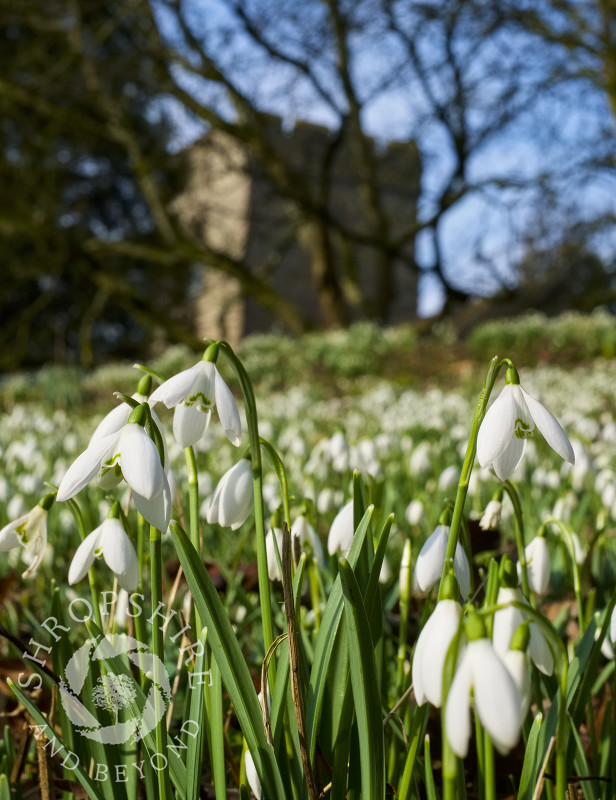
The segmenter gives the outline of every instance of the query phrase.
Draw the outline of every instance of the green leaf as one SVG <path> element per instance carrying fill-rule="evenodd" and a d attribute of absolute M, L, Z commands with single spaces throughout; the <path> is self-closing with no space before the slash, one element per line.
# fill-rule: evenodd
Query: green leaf
<path fill-rule="evenodd" d="M 203 628 L 198 640 L 200 645 L 196 652 L 194 670 L 188 673 L 188 680 L 193 682 L 190 694 L 188 721 L 198 721 L 199 728 L 195 736 L 191 735 L 187 736 L 186 769 L 186 800 L 198 800 L 200 793 L 200 787 L 204 745 L 204 720 L 203 713 L 205 682 L 207 678 L 206 666 L 207 629 Z"/>
<path fill-rule="evenodd" d="M 306 717 L 311 761 L 314 761 L 319 722 L 330 659 L 338 631 L 344 604 L 340 577 L 337 576 L 327 602 L 317 637 L 310 677 L 306 702 Z M 371 505 L 366 511 L 360 523 L 356 529 L 347 558 L 351 566 L 355 566 L 366 539 L 370 521 L 374 509 Z"/>
<path fill-rule="evenodd" d="M 260 707 L 248 667 L 221 600 L 201 559 L 181 526 L 174 522 L 171 526 L 173 540 L 198 612 L 208 629 L 208 638 L 213 655 L 216 660 L 255 765 L 265 796 L 272 798 L 284 798 L 284 791 L 279 769 L 272 749 L 266 740 Z"/>
<path fill-rule="evenodd" d="M 543 715 L 539 712 L 534 720 L 527 740 L 525 754 L 521 774 L 517 800 L 531 800 L 536 782 L 537 773 L 541 766 L 538 762 L 537 754 L 537 750 L 539 742 L 539 735 L 543 721 Z"/>
<path fill-rule="evenodd" d="M 430 738 L 428 734 L 425 735 L 424 742 L 425 781 L 427 800 L 437 800 L 437 797 L 432 766 L 430 744 Z"/>
<path fill-rule="evenodd" d="M 44 716 L 30 700 L 9 678 L 7 684 L 32 717 L 37 725 L 42 729 L 37 734 L 44 734 L 51 744 L 50 755 L 53 756 L 57 754 L 61 755 L 64 760 L 70 759 L 70 766 L 77 780 L 82 786 L 91 800 L 103 800 L 97 789 L 92 781 L 79 763 L 74 762 L 79 760 L 75 756 L 63 743 L 60 738 L 52 729 Z"/>
<path fill-rule="evenodd" d="M 0 800 L 11 800 L 11 796 L 10 783 L 7 775 L 3 774 L 0 777 Z"/>
<path fill-rule="evenodd" d="M 378 800 L 385 798 L 385 752 L 380 690 L 369 623 L 359 586 L 349 562 L 342 557 L 339 562 L 345 612 L 344 617 L 349 647 L 349 657 L 352 687 L 361 759 L 361 797 L 365 800 Z"/>

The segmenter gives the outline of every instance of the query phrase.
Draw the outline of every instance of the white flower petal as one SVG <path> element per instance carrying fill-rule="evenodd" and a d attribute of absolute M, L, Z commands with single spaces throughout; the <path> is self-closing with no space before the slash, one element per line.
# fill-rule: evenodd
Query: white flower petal
<path fill-rule="evenodd" d="M 494 616 L 492 641 L 495 650 L 501 658 L 508 652 L 514 632 L 525 621 L 521 611 L 513 606 L 509 607 L 496 612 Z M 502 605 L 513 602 L 518 602 L 522 600 L 521 592 L 517 589 L 513 588 L 500 587 L 497 598 L 497 604 Z"/>
<path fill-rule="evenodd" d="M 453 751 L 459 758 L 465 758 L 468 752 L 468 745 L 471 731 L 470 708 L 470 693 L 472 682 L 471 660 L 467 646 L 460 656 L 447 698 L 445 716 L 446 731 L 448 740 Z"/>
<path fill-rule="evenodd" d="M 538 669 L 546 675 L 552 674 L 554 670 L 554 660 L 552 652 L 547 641 L 536 624 L 531 623 L 529 627 L 530 637 L 528 649 L 528 654 Z"/>
<path fill-rule="evenodd" d="M 502 754 L 508 753 L 518 743 L 522 722 L 522 698 L 509 672 L 487 639 L 479 639 L 469 644 L 469 649 L 472 653 L 472 662 L 475 705 L 480 721 L 490 735 L 497 750 Z"/>
<path fill-rule="evenodd" d="M 268 569 L 268 576 L 271 581 L 281 581 L 282 579 L 280 572 L 276 555 L 274 536 L 276 537 L 276 541 L 280 555 L 282 555 L 282 531 L 279 529 L 270 529 L 267 534 L 266 539 L 266 549 Z"/>
<path fill-rule="evenodd" d="M 537 400 L 521 389 L 526 403 L 536 425 L 551 448 L 556 452 L 565 460 L 572 464 L 575 464 L 575 457 L 572 445 L 560 424 L 554 416 Z"/>
<path fill-rule="evenodd" d="M 157 403 L 161 402 L 165 404 L 167 408 L 171 408 L 190 395 L 193 386 L 199 378 L 203 370 L 202 365 L 203 362 L 199 362 L 190 368 L 179 373 L 161 384 L 150 396 L 148 403 L 153 408 Z"/>
<path fill-rule="evenodd" d="M 327 548 L 329 554 L 333 555 L 338 551 L 346 554 L 350 547 L 353 539 L 354 531 L 354 518 L 353 501 L 349 500 L 339 511 L 333 521 L 328 536 Z"/>
<path fill-rule="evenodd" d="M 23 578 L 27 578 L 36 571 L 44 556 L 47 543 L 47 521 L 48 511 L 37 505 L 31 510 L 26 527 L 26 537 L 24 542 L 26 549 L 26 557 L 29 563 L 27 570 L 22 575 Z"/>
<path fill-rule="evenodd" d="M 429 592 L 441 577 L 447 546 L 447 542 L 450 526 L 438 525 L 434 531 L 428 538 L 420 550 L 415 566 L 413 577 L 413 587 L 416 591 Z"/>
<path fill-rule="evenodd" d="M 119 432 L 128 421 L 132 408 L 127 404 L 123 402 L 106 415 L 101 421 L 93 433 L 88 446 L 90 447 L 92 444 L 108 435 Z"/>
<path fill-rule="evenodd" d="M 162 476 L 163 484 L 162 491 L 151 498 L 146 498 L 133 490 L 133 500 L 137 509 L 141 515 L 147 522 L 155 527 L 164 534 L 168 529 L 171 516 L 171 510 L 172 506 L 169 483 L 166 475 L 163 470 Z"/>
<path fill-rule="evenodd" d="M 6 552 L 16 547 L 21 545 L 21 538 L 16 532 L 17 528 L 27 522 L 29 517 L 30 511 L 27 514 L 23 515 L 9 523 L 0 530 L 0 552 Z"/>
<path fill-rule="evenodd" d="M 61 502 L 72 498 L 86 485 L 90 482 L 100 469 L 102 462 L 108 459 L 115 448 L 119 438 L 117 433 L 112 433 L 107 436 L 98 439 L 90 446 L 72 463 L 60 484 L 56 499 Z"/>
<path fill-rule="evenodd" d="M 260 783 L 251 753 L 247 750 L 245 754 L 245 764 L 246 778 L 253 794 L 257 800 L 261 800 L 262 792 L 261 784 Z"/>
<path fill-rule="evenodd" d="M 118 446 L 120 453 L 119 461 L 125 480 L 133 490 L 147 499 L 152 498 L 162 491 L 164 471 L 162 467 L 159 453 L 154 443 L 139 424 L 130 423 L 125 426 L 120 435 Z"/>
<path fill-rule="evenodd" d="M 437 603 L 435 610 L 424 626 L 419 636 L 415 651 L 412 668 L 412 678 L 415 696 L 420 706 L 427 700 L 436 707 L 440 707 L 442 702 L 442 680 L 444 661 L 451 642 L 457 631 L 461 612 L 461 608 L 458 602 L 453 600 L 444 600 Z"/>
<path fill-rule="evenodd" d="M 477 444 L 477 457 L 482 467 L 489 467 L 495 459 L 499 457 L 508 445 L 514 434 L 515 412 L 514 398 L 510 385 L 506 385 L 499 396 L 490 407 L 486 413 L 479 430 Z"/>
<path fill-rule="evenodd" d="M 538 594 L 544 594 L 548 586 L 550 575 L 550 558 L 547 543 L 543 537 L 535 537 L 525 548 L 525 552 L 527 564 L 527 569 L 528 581 L 530 588 Z"/>
<path fill-rule="evenodd" d="M 174 436 L 179 445 L 184 448 L 193 445 L 200 440 L 209 424 L 211 416 L 211 412 L 209 409 L 204 412 L 199 405 L 193 405 L 187 406 L 183 400 L 176 406 L 173 419 L 173 430 Z"/>
<path fill-rule="evenodd" d="M 242 436 L 241 423 L 238 408 L 233 394 L 216 369 L 215 384 L 215 392 L 216 406 L 218 414 L 226 435 L 229 440 L 233 445 L 238 446 L 241 444 L 241 434 Z"/>
<path fill-rule="evenodd" d="M 522 702 L 521 714 L 522 720 L 526 717 L 530 704 L 530 674 L 527 655 L 523 652 L 514 650 L 508 650 L 503 658 L 503 662 L 512 677 L 520 695 Z"/>
<path fill-rule="evenodd" d="M 139 576 L 138 561 L 135 549 L 124 529 L 121 522 L 116 518 L 106 519 L 102 526 L 101 541 L 103 556 L 108 566 L 117 577 L 119 585 L 128 592 L 134 591 L 137 587 Z"/>
<path fill-rule="evenodd" d="M 242 459 L 226 473 L 228 477 L 222 489 L 220 500 L 218 519 L 219 524 L 224 527 L 229 526 L 236 529 L 242 525 L 249 515 L 253 507 L 253 480 L 251 463 L 246 459 Z"/>
<path fill-rule="evenodd" d="M 518 464 L 522 458 L 526 445 L 526 438 L 517 438 L 514 434 L 509 443 L 497 458 L 492 462 L 492 466 L 497 477 L 503 481 L 507 480 L 513 473 Z"/>
<path fill-rule="evenodd" d="M 101 534 L 103 530 L 104 522 L 88 535 L 81 543 L 77 549 L 73 558 L 69 570 L 68 581 L 71 586 L 84 578 L 93 562 L 95 557 L 95 551 L 98 545 Z"/>
<path fill-rule="evenodd" d="M 470 568 L 466 554 L 458 541 L 454 556 L 454 572 L 459 584 L 461 596 L 467 598 L 470 592 L 471 581 L 470 578 Z"/>

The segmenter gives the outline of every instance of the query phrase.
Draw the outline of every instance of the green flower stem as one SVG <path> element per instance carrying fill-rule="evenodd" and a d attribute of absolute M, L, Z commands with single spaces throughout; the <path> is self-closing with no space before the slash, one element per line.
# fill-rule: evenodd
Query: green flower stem
<path fill-rule="evenodd" d="M 484 787 L 485 795 L 485 800 L 496 800 L 496 781 L 494 757 L 494 750 L 492 741 L 488 733 L 484 731 L 484 765 L 485 769 L 484 776 L 485 780 Z"/>
<path fill-rule="evenodd" d="M 477 770 L 478 785 L 477 788 L 477 796 L 482 799 L 485 797 L 486 774 L 485 773 L 485 759 L 484 730 L 477 714 L 474 714 L 476 748 Z"/>
<path fill-rule="evenodd" d="M 139 577 L 137 589 L 138 593 L 143 594 L 143 589 L 144 583 L 143 579 L 146 563 L 146 544 L 145 539 L 147 522 L 139 513 L 138 517 L 137 534 L 137 546 L 136 548 L 139 566 Z M 138 614 L 134 617 L 135 635 L 137 640 L 141 642 L 147 641 L 147 635 L 145 631 L 145 614 Z M 143 655 L 140 650 L 138 654 L 139 662 L 139 678 L 142 689 L 147 681 L 144 666 Z"/>
<path fill-rule="evenodd" d="M 198 484 L 198 475 L 195 454 L 192 446 L 184 447 L 187 471 L 189 490 L 189 534 L 191 542 L 197 552 L 201 557 L 201 545 L 199 529 L 199 507 Z M 194 607 L 195 625 L 194 629 L 198 631 L 203 628 L 203 624 L 197 611 Z"/>
<path fill-rule="evenodd" d="M 162 539 L 161 532 L 156 528 L 150 525 L 150 550 L 152 611 L 156 610 L 162 600 Z M 164 665 L 164 642 L 162 626 L 156 619 L 152 627 L 152 645 L 153 653 Z M 162 713 L 155 728 L 156 749 L 158 753 L 167 753 L 167 745 L 166 714 Z M 171 791 L 168 770 L 164 769 L 156 772 L 160 800 L 171 800 Z M 154 704 L 159 704 L 161 700 L 157 693 Z M 155 707 L 156 715 L 159 716 L 160 709 Z"/>
<path fill-rule="evenodd" d="M 525 598 L 530 601 L 530 590 L 528 582 L 528 576 L 525 549 L 525 539 L 522 509 L 519 496 L 517 491 L 511 482 L 507 480 L 503 483 L 503 487 L 510 498 L 514 509 L 514 519 L 517 553 L 518 551 L 518 560 L 520 567 L 522 587 L 522 592 Z"/>
<path fill-rule="evenodd" d="M 440 583 L 438 600 L 442 599 L 441 595 L 445 576 L 455 553 L 470 478 L 475 458 L 479 428 L 487 410 L 487 404 L 499 371 L 506 360 L 499 361 L 498 356 L 494 356 L 490 362 L 484 381 L 483 387 L 473 421 L 466 452 L 461 472 L 450 526 L 450 530 L 446 553 Z"/>
<path fill-rule="evenodd" d="M 219 346 L 231 363 L 238 378 L 243 392 L 250 443 L 251 459 L 253 478 L 258 577 L 263 629 L 264 651 L 268 651 L 274 640 L 269 576 L 267 565 L 266 536 L 263 497 L 262 492 L 262 471 L 261 448 L 259 435 L 256 402 L 251 382 L 241 362 L 227 342 L 220 341 Z M 268 673 L 272 691 L 275 683 L 276 669 L 275 660 L 272 659 Z"/>
<path fill-rule="evenodd" d="M 291 531 L 290 506 L 290 502 L 287 476 L 283 461 L 278 453 L 271 443 L 260 436 L 260 442 L 263 449 L 267 454 L 274 468 L 280 486 L 285 520 L 290 531 Z"/>
<path fill-rule="evenodd" d="M 549 517 L 545 524 L 550 523 L 557 527 L 563 539 L 571 561 L 573 585 L 578 611 L 578 622 L 580 630 L 580 637 L 585 632 L 585 616 L 582 592 L 579 569 L 575 556 L 575 549 L 570 528 L 561 521 L 553 517 Z"/>
<path fill-rule="evenodd" d="M 101 631 L 104 630 L 100 608 L 98 588 L 94 568 L 92 565 L 88 571 L 88 577 L 95 620 L 97 626 Z M 85 529 L 85 525 L 80 507 L 74 499 L 69 499 L 67 502 L 77 525 L 80 535 L 82 541 L 86 538 L 87 534 Z"/>

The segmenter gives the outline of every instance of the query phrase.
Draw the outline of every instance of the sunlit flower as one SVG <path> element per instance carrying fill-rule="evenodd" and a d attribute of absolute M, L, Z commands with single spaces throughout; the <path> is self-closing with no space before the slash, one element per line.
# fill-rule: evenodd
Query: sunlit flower
<path fill-rule="evenodd" d="M 413 578 L 413 588 L 425 593 L 430 591 L 440 578 L 443 570 L 450 527 L 445 525 L 438 525 L 434 531 L 428 538 L 422 547 L 417 558 Z M 461 545 L 457 542 L 454 558 L 454 571 L 459 583 L 462 596 L 467 597 L 470 591 L 470 570 L 467 557 Z"/>
<path fill-rule="evenodd" d="M 333 521 L 329 532 L 327 545 L 329 554 L 334 555 L 339 549 L 343 554 L 347 552 L 351 545 L 354 533 L 353 500 L 349 500 L 340 510 Z"/>
<path fill-rule="evenodd" d="M 127 422 L 120 430 L 95 439 L 81 455 L 71 465 L 60 483 L 57 498 L 60 502 L 71 499 L 100 472 L 104 488 L 111 488 L 122 476 L 132 490 L 136 507 L 147 521 L 164 532 L 168 527 L 171 510 L 171 500 L 168 480 L 161 463 L 160 456 L 155 444 L 139 423 Z"/>
<path fill-rule="evenodd" d="M 240 527 L 248 517 L 253 507 L 254 501 L 252 467 L 251 462 L 247 459 L 241 459 L 221 477 L 207 505 L 206 514 L 207 523 L 218 524 L 224 527 L 230 527 L 234 530 Z"/>
<path fill-rule="evenodd" d="M 572 464 L 575 462 L 574 452 L 570 442 L 557 420 L 541 403 L 524 391 L 520 385 L 516 370 L 510 367 L 507 371 L 507 383 L 499 396 L 488 410 L 480 427 L 477 443 L 477 455 L 480 465 L 485 468 L 492 467 L 498 478 L 504 480 L 509 478 L 522 458 L 527 438 L 532 436 L 536 425 L 549 445 L 564 459 Z"/>
<path fill-rule="evenodd" d="M 7 552 L 18 546 L 23 546 L 25 550 L 25 556 L 28 566 L 22 577 L 27 578 L 36 571 L 44 555 L 47 543 L 47 523 L 48 511 L 54 501 L 55 495 L 50 493 L 44 498 L 26 514 L 22 515 L 5 526 L 0 531 L 0 552 Z"/>
<path fill-rule="evenodd" d="M 314 556 L 318 565 L 322 567 L 324 560 L 323 547 L 314 528 L 310 525 L 304 516 L 299 516 L 292 525 L 293 547 L 295 546 L 295 540 L 299 541 L 300 551 L 310 549 Z M 283 533 L 280 528 L 269 529 L 266 539 L 266 547 L 268 566 L 269 580 L 282 580 L 275 551 L 274 535 L 279 554 L 282 555 L 282 545 Z"/>
<path fill-rule="evenodd" d="M 458 629 L 461 612 L 461 606 L 456 600 L 446 599 L 437 603 L 434 611 L 425 624 L 421 631 L 416 645 L 412 666 L 412 681 L 415 695 L 418 705 L 422 705 L 427 701 L 439 708 L 442 702 L 442 682 L 444 661 L 449 647 Z"/>
<path fill-rule="evenodd" d="M 525 548 L 526 567 L 529 587 L 538 594 L 543 594 L 546 592 L 550 577 L 550 572 L 551 568 L 549 551 L 545 538 L 541 537 L 535 537 Z M 521 569 L 518 563 L 518 571 L 521 575 Z"/>
<path fill-rule="evenodd" d="M 518 628 L 524 623 L 527 618 L 523 611 L 511 604 L 507 607 L 499 610 L 494 614 L 493 633 L 492 637 L 494 648 L 500 657 L 504 658 L 510 648 L 513 636 Z M 553 656 L 549 646 L 537 625 L 532 622 L 529 627 L 530 637 L 527 649 L 528 654 L 540 671 L 547 675 L 552 674 L 554 667 Z M 498 591 L 497 605 L 504 605 L 516 602 L 521 603 L 525 602 L 521 592 L 518 588 L 502 587 Z"/>
<path fill-rule="evenodd" d="M 129 592 L 134 591 L 137 587 L 139 575 L 138 561 L 136 551 L 118 518 L 108 518 L 85 538 L 79 546 L 74 556 L 69 569 L 68 581 L 71 585 L 83 579 L 96 558 L 103 557 L 107 565 L 115 575 L 121 588 Z"/>
<path fill-rule="evenodd" d="M 501 521 L 502 507 L 502 503 L 497 500 L 493 499 L 489 501 L 479 522 L 480 527 L 484 530 L 497 530 Z"/>
<path fill-rule="evenodd" d="M 212 409 L 215 405 L 227 438 L 237 447 L 241 442 L 241 423 L 235 398 L 213 362 L 202 360 L 192 367 L 177 374 L 160 385 L 150 396 L 149 403 L 153 407 L 161 401 L 168 408 L 175 407 L 173 426 L 174 435 L 178 443 L 183 447 L 192 446 L 202 437 L 209 424 Z"/>
<path fill-rule="evenodd" d="M 454 753 L 461 758 L 466 758 L 471 731 L 470 708 L 472 696 L 479 720 L 491 738 L 497 750 L 505 755 L 518 743 L 522 722 L 523 702 L 516 684 L 502 660 L 498 656 L 489 640 L 485 638 L 479 638 L 469 642 L 460 655 L 453 680 L 447 696 L 445 718 L 447 737 Z"/>

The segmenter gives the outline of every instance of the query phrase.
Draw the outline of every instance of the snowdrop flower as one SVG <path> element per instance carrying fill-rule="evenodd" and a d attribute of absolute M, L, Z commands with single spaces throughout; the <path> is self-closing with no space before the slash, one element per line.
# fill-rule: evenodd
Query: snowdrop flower
<path fill-rule="evenodd" d="M 438 484 L 438 489 L 442 491 L 446 491 L 457 485 L 459 477 L 460 469 L 452 464 L 444 469 L 439 477 Z"/>
<path fill-rule="evenodd" d="M 491 643 L 486 637 L 483 622 L 473 613 L 466 621 L 465 631 L 470 641 L 460 656 L 446 701 L 445 720 L 447 737 L 454 753 L 461 758 L 466 758 L 471 731 L 470 710 L 471 695 L 474 699 L 475 709 L 481 723 L 490 736 L 497 750 L 502 754 L 508 753 L 518 743 L 522 722 L 522 699 L 517 686 L 506 667 L 495 651 Z"/>
<path fill-rule="evenodd" d="M 507 608 L 501 609 L 494 614 L 493 633 L 493 646 L 498 655 L 503 658 L 510 649 L 516 631 L 525 623 L 526 617 L 523 611 L 510 604 Z M 529 626 L 529 640 L 527 650 L 528 654 L 540 671 L 547 675 L 552 674 L 554 669 L 554 661 L 550 647 L 536 624 L 532 623 Z M 516 587 L 501 586 L 498 593 L 497 600 L 497 605 L 505 605 L 515 602 L 525 602 L 521 591 Z"/>
<path fill-rule="evenodd" d="M 529 587 L 535 592 L 540 595 L 546 592 L 550 576 L 550 559 L 548 547 L 544 537 L 535 537 L 525 548 L 525 554 Z M 518 563 L 518 574 L 521 575 L 521 569 Z"/>
<path fill-rule="evenodd" d="M 292 547 L 295 548 L 295 540 L 299 541 L 300 550 L 305 550 L 307 543 L 320 567 L 324 562 L 323 548 L 316 532 L 304 516 L 299 516 L 292 526 L 292 532 L 293 538 Z M 268 573 L 271 581 L 282 580 L 278 564 L 274 542 L 274 536 L 277 545 L 279 554 L 282 555 L 282 544 L 283 534 L 280 528 L 269 529 L 266 539 L 266 547 L 268 566 Z"/>
<path fill-rule="evenodd" d="M 7 552 L 21 545 L 26 549 L 26 559 L 29 565 L 22 577 L 27 578 L 36 571 L 44 555 L 47 542 L 47 520 L 48 512 L 56 498 L 55 493 L 50 493 L 41 499 L 39 503 L 31 510 L 8 524 L 0 530 L 0 552 Z"/>
<path fill-rule="evenodd" d="M 410 502 L 405 512 L 405 516 L 408 523 L 414 526 L 419 524 L 423 516 L 424 510 L 422 502 L 416 499 Z"/>
<path fill-rule="evenodd" d="M 247 459 L 241 459 L 222 476 L 216 488 L 207 505 L 206 512 L 206 519 L 209 524 L 218 524 L 223 527 L 230 527 L 233 531 L 241 526 L 247 519 L 253 507 L 253 479 L 251 462 Z"/>
<path fill-rule="evenodd" d="M 70 500 L 100 472 L 103 485 L 110 489 L 122 476 L 132 490 L 133 498 L 137 509 L 146 520 L 163 532 L 167 531 L 171 510 L 171 498 L 168 480 L 161 463 L 160 455 L 157 448 L 140 423 L 145 419 L 144 406 L 140 405 L 131 412 L 128 422 L 117 431 L 98 438 L 73 462 L 60 483 L 57 496 L 58 501 Z"/>
<path fill-rule="evenodd" d="M 485 531 L 498 529 L 501 521 L 502 507 L 502 502 L 495 499 L 489 501 L 479 522 L 480 527 Z"/>
<path fill-rule="evenodd" d="M 261 800 L 262 790 L 260 782 L 252 756 L 249 750 L 246 750 L 245 755 L 245 765 L 246 777 L 252 793 L 257 800 Z"/>
<path fill-rule="evenodd" d="M 108 518 L 85 538 L 77 548 L 69 569 L 68 581 L 71 586 L 83 579 L 96 558 L 103 557 L 107 565 L 115 575 L 121 588 L 131 593 L 138 587 L 139 571 L 137 555 L 133 545 L 125 531 L 121 521 L 117 517 L 113 516 Z M 118 507 L 115 503 L 110 514 L 118 514 Z"/>
<path fill-rule="evenodd" d="M 449 585 L 445 591 L 446 598 L 438 602 L 433 613 L 426 622 L 420 633 L 416 646 L 412 666 L 412 681 L 415 695 L 418 705 L 422 705 L 427 701 L 436 707 L 440 707 L 442 703 L 443 668 L 447 652 L 452 641 L 458 630 L 462 608 L 456 599 L 459 594 L 459 587 L 456 580 L 451 581 L 449 575 Z"/>
<path fill-rule="evenodd" d="M 530 635 L 528 622 L 518 628 L 511 643 L 511 648 L 502 656 L 502 660 L 518 689 L 522 703 L 521 714 L 523 720 L 528 712 L 530 705 L 530 678 L 529 661 L 526 652 L 529 642 Z"/>
<path fill-rule="evenodd" d="M 338 549 L 343 553 L 346 553 L 350 547 L 353 539 L 354 531 L 353 500 L 349 500 L 342 508 L 333 520 L 328 537 L 327 547 L 329 555 L 334 555 Z"/>
<path fill-rule="evenodd" d="M 424 593 L 428 593 L 441 577 L 446 553 L 450 526 L 438 525 L 434 531 L 428 538 L 422 547 L 416 562 L 413 578 L 413 588 Z M 467 597 L 470 591 L 470 569 L 466 555 L 461 545 L 457 542 L 454 558 L 454 570 L 459 583 L 462 596 Z"/>
<path fill-rule="evenodd" d="M 212 409 L 215 404 L 228 440 L 237 447 L 241 442 L 241 423 L 235 398 L 212 361 L 202 360 L 192 367 L 177 374 L 160 385 L 150 396 L 149 402 L 152 408 L 161 401 L 168 408 L 175 407 L 173 423 L 173 432 L 178 443 L 183 447 L 192 446 L 202 437 L 209 424 Z"/>
<path fill-rule="evenodd" d="M 497 399 L 488 410 L 480 427 L 477 443 L 477 455 L 480 465 L 485 468 L 492 467 L 499 480 L 506 480 L 511 476 L 523 455 L 527 438 L 532 436 L 536 425 L 549 445 L 564 459 L 574 465 L 575 459 L 574 452 L 570 442 L 556 418 L 537 400 L 525 392 L 519 384 L 519 376 L 514 366 L 507 368 L 506 385 Z"/>

